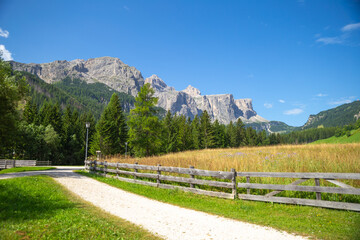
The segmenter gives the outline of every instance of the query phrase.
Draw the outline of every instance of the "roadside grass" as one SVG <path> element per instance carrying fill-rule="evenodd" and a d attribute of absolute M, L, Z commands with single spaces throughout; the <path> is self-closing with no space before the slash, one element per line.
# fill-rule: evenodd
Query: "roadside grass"
<path fill-rule="evenodd" d="M 126 221 L 113 216 L 86 202 L 74 195 L 57 183 L 51 178 L 47 176 L 35 176 L 31 177 L 26 177 L 2 180 L 0 182 L 0 239 L 160 239 L 139 227 Z"/>
<path fill-rule="evenodd" d="M 221 216 L 247 222 L 275 228 L 300 235 L 324 239 L 360 239 L 360 214 L 356 212 L 335 210 L 303 206 L 279 204 L 240 200 L 231 200 L 205 196 L 174 190 L 163 189 L 124 182 L 112 178 L 108 178 L 83 171 L 77 171 L 77 172 L 126 191 L 145 196 L 146 197 L 160 201 Z"/>
<path fill-rule="evenodd" d="M 14 167 L 16 168 L 11 168 L 2 170 L 1 169 L 0 174 L 11 173 L 19 172 L 32 171 L 39 171 L 46 170 L 57 169 L 54 167 Z"/>

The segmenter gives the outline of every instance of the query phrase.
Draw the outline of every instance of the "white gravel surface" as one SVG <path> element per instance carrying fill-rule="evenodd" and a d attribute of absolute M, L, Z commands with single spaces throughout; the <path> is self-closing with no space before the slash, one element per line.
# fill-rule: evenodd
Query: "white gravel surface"
<path fill-rule="evenodd" d="M 182 239 L 187 240 L 214 239 L 222 239 L 226 240 L 237 239 L 274 239 L 279 240 L 306 239 L 304 238 L 270 228 L 242 222 L 221 217 L 197 211 L 187 209 L 156 201 L 118 189 L 92 179 L 72 172 L 72 168 L 67 169 L 46 171 L 40 173 L 50 175 L 54 177 L 56 181 L 63 185 L 68 189 L 82 198 L 107 212 L 138 225 L 163 238 L 177 240 Z M 35 175 L 35 172 L 12 174 L 12 177 L 17 176 L 22 176 Z M 0 175 L 0 179 L 5 178 L 5 176 Z"/>

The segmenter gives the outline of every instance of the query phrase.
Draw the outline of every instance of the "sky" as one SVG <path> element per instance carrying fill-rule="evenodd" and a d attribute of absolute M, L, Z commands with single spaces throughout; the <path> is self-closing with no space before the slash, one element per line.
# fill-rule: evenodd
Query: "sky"
<path fill-rule="evenodd" d="M 284 0 L 253 1 L 207 0 L 156 0 L 82 1 L 0 0 L 0 49 L 5 60 L 12 60 L 25 63 L 41 63 L 63 60 L 86 59 L 107 56 L 116 57 L 141 71 L 144 78 L 155 74 L 177 90 L 182 90 L 191 85 L 199 89 L 203 95 L 232 93 L 235 99 L 252 98 L 254 110 L 261 116 L 269 120 L 282 121 L 292 126 L 302 126 L 307 120 L 309 115 L 360 99 L 360 1 Z"/>

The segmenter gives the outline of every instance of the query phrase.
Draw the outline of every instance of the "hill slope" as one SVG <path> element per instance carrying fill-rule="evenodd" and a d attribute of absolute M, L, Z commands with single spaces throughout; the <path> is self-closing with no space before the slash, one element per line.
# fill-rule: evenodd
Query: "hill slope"
<path fill-rule="evenodd" d="M 315 115 L 310 115 L 308 120 L 302 128 L 302 129 L 315 128 L 320 127 L 318 126 L 329 127 L 344 126 L 355 122 L 359 118 L 360 110 L 360 101 L 354 101 L 354 102 L 342 105 L 335 108 L 323 111 Z M 358 116 L 357 118 L 354 116 Z"/>
<path fill-rule="evenodd" d="M 358 129 L 356 130 L 351 131 L 351 135 L 349 136 L 343 135 L 345 136 L 336 137 L 334 136 L 329 138 L 316 141 L 311 144 L 316 144 L 333 143 L 360 143 L 360 129 Z"/>

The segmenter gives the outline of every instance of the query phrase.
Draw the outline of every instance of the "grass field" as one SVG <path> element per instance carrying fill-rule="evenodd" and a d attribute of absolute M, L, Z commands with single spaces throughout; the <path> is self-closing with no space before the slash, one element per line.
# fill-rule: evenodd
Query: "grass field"
<path fill-rule="evenodd" d="M 30 171 L 39 171 L 46 170 L 57 169 L 54 167 L 14 167 L 16 168 L 11 168 L 2 170 L 1 169 L 0 174 L 11 173 L 19 172 Z"/>
<path fill-rule="evenodd" d="M 138 164 L 153 165 L 160 164 L 164 166 L 185 167 L 193 166 L 198 169 L 230 171 L 231 167 L 243 172 L 249 171 L 254 172 L 340 172 L 346 173 L 347 172 L 360 173 L 360 143 L 352 143 L 350 144 L 328 144 L 306 145 L 287 145 L 260 147 L 248 147 L 228 149 L 211 149 L 195 151 L 190 151 L 145 158 L 125 158 L 113 156 L 106 159 L 111 162 L 140 163 Z"/>
<path fill-rule="evenodd" d="M 328 144 L 306 145 L 290 145 L 259 147 L 247 147 L 232 149 L 210 149 L 177 153 L 138 159 L 136 158 L 128 158 L 128 159 L 112 157 L 107 158 L 107 161 L 131 163 L 138 162 L 139 164 L 152 165 L 160 164 L 164 166 L 184 167 L 195 166 L 194 168 L 219 171 L 230 171 L 233 167 L 239 172 L 316 172 L 343 173 L 360 173 L 360 143 L 352 143 L 350 144 Z M 360 203 L 360 196 L 354 195 L 322 193 L 322 199 L 325 200 Z M 275 184 L 289 184 L 297 179 L 283 178 L 251 178 L 250 183 Z M 276 196 L 285 197 L 291 197 L 311 199 L 316 199 L 316 193 L 306 192 L 284 191 Z M 340 180 L 343 182 L 355 187 L 360 187 L 360 180 Z M 253 189 L 250 193 L 262 195 L 269 193 L 270 190 Z M 336 186 L 324 180 L 320 180 L 320 186 L 336 187 Z M 299 185 L 315 186 L 315 181 L 311 179 Z M 216 188 L 204 186 L 199 186 L 199 188 L 207 190 L 216 190 Z M 246 177 L 238 178 L 238 182 L 246 182 Z M 246 193 L 246 189 L 238 189 L 239 193 Z"/>
<path fill-rule="evenodd" d="M 250 201 L 222 199 L 207 196 L 197 195 L 176 190 L 163 189 L 124 182 L 111 178 L 107 178 L 82 171 L 81 174 L 91 177 L 97 180 L 133 193 L 145 196 L 149 198 L 168 203 L 213 214 L 243 221 L 271 227 L 289 232 L 321 239 L 360 239 L 360 214 L 356 212 L 335 210 L 312 207 L 269 203 Z"/>
<path fill-rule="evenodd" d="M 0 239 L 97 239 L 159 239 L 148 232 L 128 222 L 112 216 L 74 196 L 57 183 L 52 178 L 45 176 L 38 176 L 34 177 L 26 177 L 3 180 L 0 181 Z"/>
<path fill-rule="evenodd" d="M 338 143 L 342 144 L 353 143 L 360 143 L 360 129 L 358 129 L 356 130 L 351 131 L 351 135 L 349 136 L 343 135 L 345 136 L 336 137 L 334 136 L 329 138 L 316 141 L 311 144 L 333 144 Z"/>

